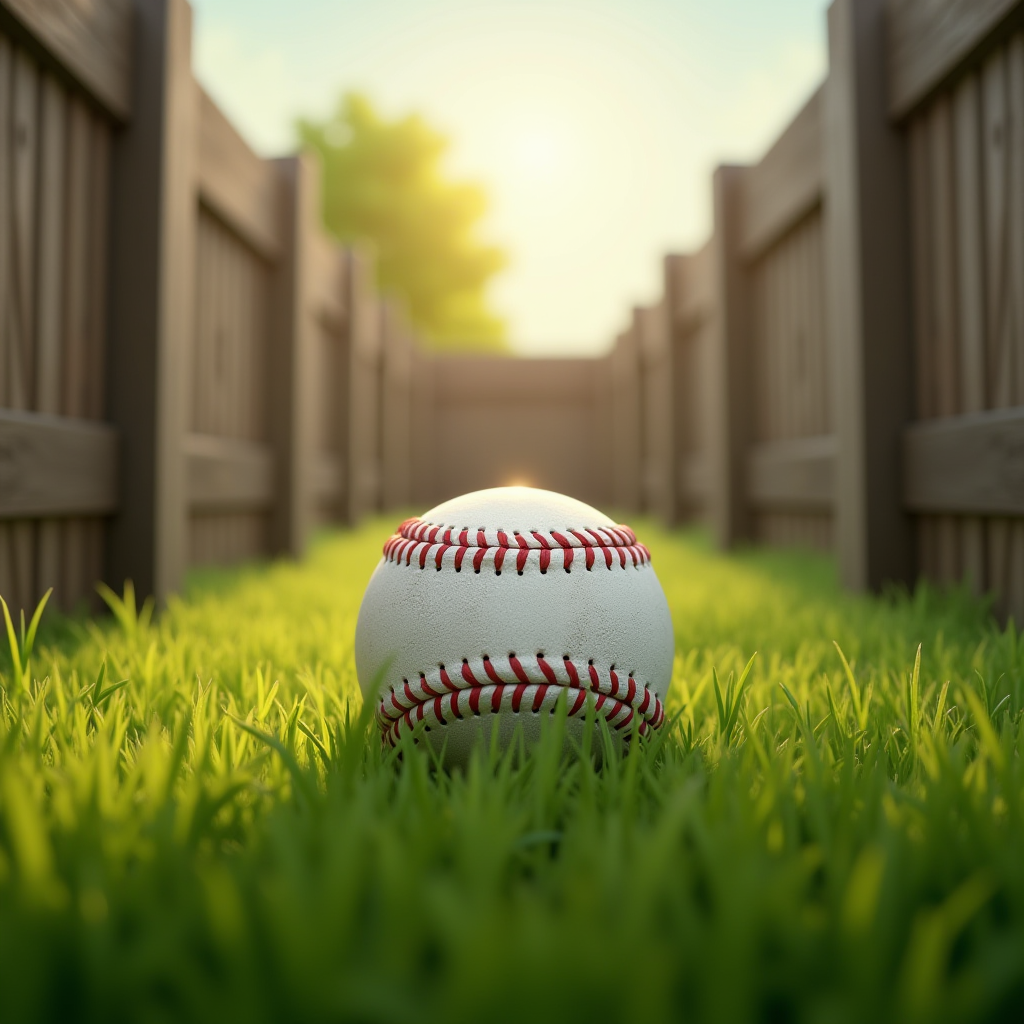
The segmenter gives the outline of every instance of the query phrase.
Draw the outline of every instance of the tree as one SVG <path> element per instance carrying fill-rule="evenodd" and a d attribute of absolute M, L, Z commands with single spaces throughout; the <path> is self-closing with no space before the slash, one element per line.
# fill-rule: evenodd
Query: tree
<path fill-rule="evenodd" d="M 508 263 L 505 252 L 480 240 L 476 231 L 489 203 L 484 190 L 478 184 L 449 180 L 442 165 L 450 141 L 416 113 L 394 120 L 384 119 L 365 96 L 351 92 L 340 99 L 333 116 L 322 122 L 300 119 L 296 127 L 300 142 L 318 152 L 323 166 L 323 208 L 326 227 L 342 241 L 369 240 L 375 245 L 379 287 L 404 299 L 412 324 L 434 349 L 505 350 L 505 323 L 489 307 L 486 291 L 489 281 Z"/>

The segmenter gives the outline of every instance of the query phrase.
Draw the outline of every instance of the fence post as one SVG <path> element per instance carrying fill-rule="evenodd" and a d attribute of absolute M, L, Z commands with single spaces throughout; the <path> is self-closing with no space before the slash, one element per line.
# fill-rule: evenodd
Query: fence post
<path fill-rule="evenodd" d="M 313 155 L 306 153 L 274 161 L 282 176 L 283 246 L 275 274 L 274 331 L 271 336 L 270 357 L 271 436 L 275 463 L 275 498 L 271 519 L 271 552 L 300 557 L 311 527 L 315 497 L 314 482 L 316 392 L 319 382 L 313 378 L 316 370 L 314 325 L 310 292 L 311 232 L 317 222 L 320 198 L 318 168 Z"/>
<path fill-rule="evenodd" d="M 887 116 L 885 41 L 886 0 L 835 0 L 828 12 L 830 73 L 825 93 L 826 215 L 828 282 L 828 327 L 833 348 L 835 410 L 838 451 L 836 482 L 836 543 L 842 581 L 852 589 L 877 588 L 886 580 L 912 582 L 915 562 L 911 519 L 902 508 L 901 441 L 903 429 L 912 417 L 912 364 L 910 248 L 905 141 Z"/>
<path fill-rule="evenodd" d="M 725 549 L 751 537 L 751 521 L 746 494 L 745 476 L 751 426 L 750 403 L 751 355 L 748 342 L 750 307 L 748 278 L 739 249 L 741 204 L 740 191 L 747 168 L 733 165 L 716 167 L 713 184 L 714 235 L 712 242 L 714 293 L 714 325 L 709 334 L 708 372 L 709 388 L 707 412 L 708 462 L 708 504 L 710 519 L 718 544 Z"/>
<path fill-rule="evenodd" d="M 191 70 L 191 10 L 185 0 L 139 0 L 134 4 L 132 71 L 133 114 L 130 124 L 115 135 L 113 150 L 107 379 L 108 420 L 120 431 L 120 506 L 109 526 L 104 577 L 116 590 L 130 577 L 139 596 L 153 595 L 160 601 L 179 587 L 187 559 L 187 495 L 183 444 L 188 414 L 190 336 L 194 325 L 193 304 L 197 205 L 196 148 L 198 94 Z"/>

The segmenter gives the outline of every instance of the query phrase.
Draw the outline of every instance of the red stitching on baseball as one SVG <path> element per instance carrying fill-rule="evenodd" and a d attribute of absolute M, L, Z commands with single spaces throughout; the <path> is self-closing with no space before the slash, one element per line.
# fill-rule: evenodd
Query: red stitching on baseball
<path fill-rule="evenodd" d="M 426 720 L 428 727 L 446 725 L 465 718 L 499 713 L 503 708 L 511 712 L 553 710 L 560 692 L 573 692 L 568 710 L 570 718 L 583 713 L 589 704 L 617 731 L 629 730 L 634 720 L 638 719 L 637 732 L 642 735 L 661 727 L 666 717 L 661 700 L 631 672 L 624 681 L 613 666 L 601 671 L 590 661 L 581 675 L 582 664 L 565 655 L 560 663 L 547 660 L 543 654 L 522 660 L 511 652 L 507 658 L 462 659 L 460 673 L 452 680 L 443 664 L 428 673 L 421 672 L 411 684 L 407 678 L 383 693 L 375 713 L 385 743 L 394 746 L 404 726 L 409 729 Z"/>
<path fill-rule="evenodd" d="M 649 550 L 638 542 L 632 530 L 625 526 L 559 530 L 514 532 L 511 541 L 506 530 L 447 526 L 427 523 L 419 519 L 408 519 L 400 525 L 397 533 L 386 541 L 383 551 L 386 561 L 412 566 L 414 560 L 422 571 L 430 559 L 438 572 L 443 568 L 449 549 L 455 549 L 451 564 L 460 573 L 467 553 L 472 550 L 473 571 L 480 572 L 488 563 L 496 573 L 501 573 L 507 550 L 516 550 L 516 569 L 521 575 L 535 553 L 541 573 L 546 573 L 551 566 L 552 552 L 562 551 L 562 569 L 571 573 L 577 549 L 583 551 L 586 571 L 592 571 L 600 551 L 607 569 L 613 569 L 617 555 L 620 569 L 625 569 L 631 562 L 633 568 L 649 565 L 651 558 Z M 453 543 L 452 533 L 458 534 Z"/>

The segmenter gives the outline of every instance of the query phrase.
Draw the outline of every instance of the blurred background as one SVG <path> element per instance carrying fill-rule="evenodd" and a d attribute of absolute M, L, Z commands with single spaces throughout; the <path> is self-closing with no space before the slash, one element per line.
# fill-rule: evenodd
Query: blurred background
<path fill-rule="evenodd" d="M 257 0 L 195 0 L 195 70 L 198 80 L 263 156 L 288 151 L 301 138 L 325 155 L 328 225 L 343 237 L 377 235 L 384 284 L 411 298 L 414 324 L 437 345 L 467 347 L 502 340 L 512 352 L 534 355 L 594 354 L 609 348 L 625 307 L 654 300 L 661 285 L 657 253 L 698 246 L 711 230 L 710 175 L 715 164 L 758 157 L 826 74 L 825 0 L 486 0 Z M 439 219 L 455 232 L 473 212 L 469 263 L 452 282 L 486 281 L 479 305 L 466 297 L 445 315 L 427 311 L 418 251 L 401 258 L 418 244 L 437 246 Z M 352 188 L 354 164 L 379 185 L 389 161 L 394 192 L 409 190 L 416 222 L 400 227 L 365 208 L 376 200 L 363 189 L 359 208 L 339 210 L 331 197 Z M 447 200 L 409 172 L 436 159 L 439 179 L 476 189 Z M 436 209 L 434 220 L 424 217 L 428 194 Z M 345 104 L 352 92 L 362 99 L 358 109 Z M 396 157 L 407 162 L 402 174 L 393 174 Z"/>

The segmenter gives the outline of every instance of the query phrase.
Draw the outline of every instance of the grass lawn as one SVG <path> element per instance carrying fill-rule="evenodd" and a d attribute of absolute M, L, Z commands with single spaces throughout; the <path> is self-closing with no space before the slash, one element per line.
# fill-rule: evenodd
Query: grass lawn
<path fill-rule="evenodd" d="M 45 623 L 26 666 L 0 649 L 0 1021 L 500 1021 L 1020 1021 L 1024 1007 L 1024 645 L 1013 629 L 1000 632 L 964 593 L 858 598 L 839 592 L 830 563 L 815 556 L 760 552 L 724 559 L 695 534 L 670 534 L 641 522 L 676 622 L 677 657 L 668 706 L 678 721 L 666 738 L 596 770 L 586 762 L 559 763 L 559 745 L 547 742 L 521 766 L 483 754 L 464 776 L 436 773 L 425 756 L 384 756 L 359 700 L 351 649 L 360 596 L 394 522 L 390 519 L 319 541 L 307 563 L 196 574 L 187 597 L 152 624 L 125 606 L 115 621 Z M 737 695 L 735 682 L 756 650 L 748 686 Z"/>

